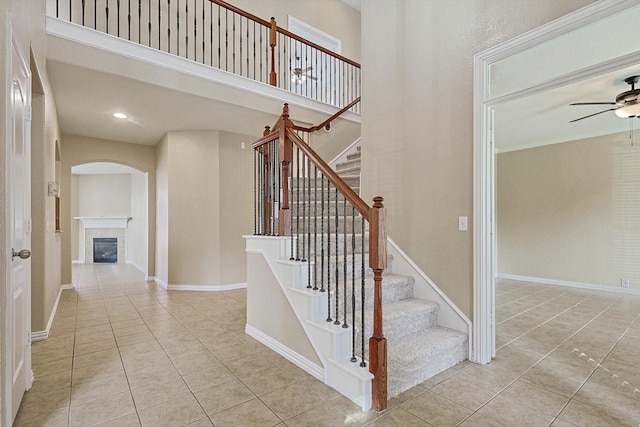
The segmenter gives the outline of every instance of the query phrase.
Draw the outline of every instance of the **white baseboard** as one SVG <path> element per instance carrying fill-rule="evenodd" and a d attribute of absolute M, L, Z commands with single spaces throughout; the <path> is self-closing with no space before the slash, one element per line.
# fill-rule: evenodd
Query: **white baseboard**
<path fill-rule="evenodd" d="M 85 263 L 84 260 L 72 260 L 72 264 L 83 264 Z"/>
<path fill-rule="evenodd" d="M 68 285 L 61 285 L 61 286 L 57 294 L 56 300 L 51 313 L 45 331 L 36 331 L 31 333 L 31 342 L 41 341 L 47 339 L 56 313 L 61 295 L 63 290 L 73 289 L 73 285 L 66 284 Z"/>
<path fill-rule="evenodd" d="M 629 294 L 636 295 L 640 295 L 640 289 L 634 289 L 611 286 L 559 280 L 535 277 L 498 273 L 496 278 L 503 279 L 529 282 L 578 288 L 605 292 Z"/>
<path fill-rule="evenodd" d="M 168 287 L 168 284 L 159 278 L 158 277 L 154 277 L 153 281 L 161 287 L 165 289 L 169 288 Z"/>
<path fill-rule="evenodd" d="M 147 277 L 147 271 L 141 266 L 135 262 L 134 261 L 126 260 L 125 263 L 132 266 L 141 272 Z"/>
<path fill-rule="evenodd" d="M 163 288 L 167 290 L 180 291 L 191 291 L 214 292 L 227 291 L 232 290 L 243 289 L 247 287 L 247 283 L 243 283 L 224 285 L 215 286 L 209 285 L 210 286 L 170 284 L 169 284 L 154 276 L 153 281 Z"/>
<path fill-rule="evenodd" d="M 152 276 L 145 275 L 145 281 L 150 282 L 155 282 L 155 278 L 156 277 Z"/>
<path fill-rule="evenodd" d="M 238 284 L 234 284 L 214 286 L 185 285 L 168 285 L 166 289 L 168 290 L 183 291 L 200 291 L 213 292 L 234 290 L 239 289 L 243 289 L 247 287 L 247 283 L 240 283 Z"/>
<path fill-rule="evenodd" d="M 320 381 L 324 383 L 324 368 L 310 361 L 303 356 L 287 347 L 255 328 L 249 325 L 245 325 L 245 333 L 252 337 L 300 368 Z"/>

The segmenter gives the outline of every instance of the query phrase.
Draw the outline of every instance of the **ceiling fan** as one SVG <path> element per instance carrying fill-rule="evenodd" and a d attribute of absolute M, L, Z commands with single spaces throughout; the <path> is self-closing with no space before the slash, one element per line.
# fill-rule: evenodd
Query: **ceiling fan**
<path fill-rule="evenodd" d="M 616 115 L 621 118 L 629 118 L 640 117 L 640 88 L 636 90 L 636 83 L 640 83 L 640 75 L 627 77 L 624 81 L 631 86 L 631 90 L 623 92 L 617 95 L 615 102 L 590 102 L 572 103 L 571 106 L 582 105 L 610 105 L 615 107 L 611 108 L 570 121 L 569 123 L 571 123 L 610 111 L 614 111 Z"/>
<path fill-rule="evenodd" d="M 318 79 L 310 74 L 314 67 L 309 67 L 303 68 L 297 67 L 299 68 L 292 68 L 291 73 L 292 71 L 291 78 L 292 82 L 299 84 L 303 83 L 307 79 L 316 80 Z"/>

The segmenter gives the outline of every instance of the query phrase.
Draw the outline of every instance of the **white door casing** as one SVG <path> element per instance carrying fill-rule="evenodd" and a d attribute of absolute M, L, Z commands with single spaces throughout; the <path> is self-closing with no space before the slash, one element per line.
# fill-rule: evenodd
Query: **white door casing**
<path fill-rule="evenodd" d="M 6 300 L 3 336 L 6 341 L 6 351 L 3 356 L 6 372 L 6 402 L 8 425 L 12 423 L 17 413 L 24 392 L 30 388 L 32 383 L 30 338 L 31 272 L 30 250 L 31 246 L 31 213 L 30 180 L 31 172 L 30 159 L 31 147 L 30 143 L 31 107 L 31 77 L 30 70 L 15 39 L 13 25 L 9 22 L 7 27 L 11 33 L 7 39 L 11 41 L 10 56 L 7 60 L 7 65 L 11 71 L 11 78 L 7 85 L 7 92 L 9 99 L 7 103 L 7 131 L 6 150 L 7 240 L 6 245 L 7 263 Z"/>
<path fill-rule="evenodd" d="M 493 144 L 494 106 L 601 74 L 605 72 L 636 64 L 640 59 L 640 51 L 602 62 L 555 77 L 543 82 L 518 88 L 496 96 L 491 96 L 491 66 L 497 62 L 538 46 L 570 32 L 584 27 L 638 5 L 637 0 L 602 0 L 476 55 L 474 59 L 474 222 L 474 248 L 473 275 L 474 291 L 473 338 L 471 360 L 478 363 L 489 363 L 495 354 L 495 277 L 497 273 L 497 257 L 495 205 L 495 152 Z"/>

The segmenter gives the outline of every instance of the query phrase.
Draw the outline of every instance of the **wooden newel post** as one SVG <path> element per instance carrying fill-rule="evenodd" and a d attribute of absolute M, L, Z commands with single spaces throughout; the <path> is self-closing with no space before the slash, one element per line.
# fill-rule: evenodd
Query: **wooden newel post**
<path fill-rule="evenodd" d="M 271 22 L 270 33 L 270 37 L 271 59 L 270 84 L 273 86 L 277 86 L 277 75 L 275 70 L 276 66 L 275 63 L 275 49 L 277 42 L 277 25 L 274 17 L 271 17 L 270 24 Z"/>
<path fill-rule="evenodd" d="M 282 164 L 282 203 L 279 215 L 279 224 L 280 236 L 289 236 L 291 233 L 291 212 L 289 204 L 289 187 L 290 165 L 292 161 L 292 144 L 286 131 L 292 124 L 289 118 L 289 105 L 285 103 L 283 108 L 282 123 L 280 130 L 279 144 L 280 160 Z"/>
<path fill-rule="evenodd" d="M 386 211 L 383 205 L 383 198 L 378 196 L 373 199 L 375 203 L 370 211 L 369 223 L 370 227 L 369 232 L 369 265 L 374 271 L 374 307 L 373 334 L 369 341 L 369 361 L 370 371 L 374 376 L 372 384 L 372 405 L 374 410 L 379 411 L 386 409 L 387 405 L 387 345 L 383 330 L 382 301 L 382 276 L 387 263 L 386 242 Z"/>

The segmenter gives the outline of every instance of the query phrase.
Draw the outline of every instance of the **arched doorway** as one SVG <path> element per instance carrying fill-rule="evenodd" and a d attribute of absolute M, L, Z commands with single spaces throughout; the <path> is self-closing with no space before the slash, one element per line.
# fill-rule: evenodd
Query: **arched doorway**
<path fill-rule="evenodd" d="M 148 234 L 149 224 L 149 214 L 148 173 L 123 164 L 108 162 L 92 162 L 72 166 L 71 171 L 71 180 L 70 193 L 72 226 L 71 233 L 71 254 L 73 263 L 90 263 L 100 261 L 94 258 L 94 242 L 103 239 L 116 239 L 114 248 L 118 252 L 110 259 L 114 262 L 131 264 L 148 277 L 149 238 Z"/>

